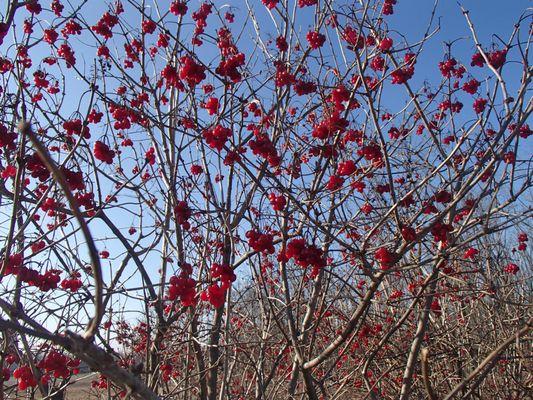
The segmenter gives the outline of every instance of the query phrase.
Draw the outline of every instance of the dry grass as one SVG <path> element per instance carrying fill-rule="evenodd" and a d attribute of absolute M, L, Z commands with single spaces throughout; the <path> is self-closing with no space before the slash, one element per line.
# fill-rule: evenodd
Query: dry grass
<path fill-rule="evenodd" d="M 83 374 L 76 377 L 76 381 L 68 387 L 66 395 L 65 400 L 97 400 L 105 398 L 100 396 L 96 392 L 91 386 L 91 382 L 95 376 L 94 374 Z M 17 392 L 17 395 L 8 395 L 5 399 L 12 400 L 22 400 L 30 398 L 23 392 Z M 10 386 L 16 382 L 12 381 L 8 381 L 6 385 Z M 37 395 L 36 399 L 41 399 L 41 397 Z"/>
<path fill-rule="evenodd" d="M 79 380 L 69 387 L 67 391 L 66 400 L 95 400 L 99 398 L 99 397 L 91 387 L 91 382 L 94 375 L 90 374 L 86 374 L 88 375 L 80 376 Z"/>

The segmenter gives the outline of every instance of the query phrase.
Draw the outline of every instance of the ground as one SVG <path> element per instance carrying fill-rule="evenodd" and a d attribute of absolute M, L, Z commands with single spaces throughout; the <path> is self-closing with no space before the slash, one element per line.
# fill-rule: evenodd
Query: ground
<path fill-rule="evenodd" d="M 76 377 L 76 382 L 68 388 L 67 393 L 65 400 L 98 400 L 99 398 L 91 387 L 91 382 L 94 378 L 96 374 L 84 374 Z M 28 398 L 23 392 L 19 392 L 16 397 L 11 396 L 6 399 L 13 400 L 23 400 Z M 9 386 L 15 382 L 9 381 L 7 383 Z M 37 397 L 35 398 L 39 399 L 42 397 Z"/>

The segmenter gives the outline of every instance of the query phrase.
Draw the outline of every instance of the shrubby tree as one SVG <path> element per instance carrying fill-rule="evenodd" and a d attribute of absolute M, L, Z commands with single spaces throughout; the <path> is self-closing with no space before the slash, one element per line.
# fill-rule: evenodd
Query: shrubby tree
<path fill-rule="evenodd" d="M 423 57 L 439 28 L 436 13 L 428 15 L 426 33 L 414 40 L 395 28 L 402 1 L 261 0 L 228 5 L 217 2 L 124 0 L 116 2 L 9 0 L 0 25 L 0 74 L 1 266 L 0 331 L 1 397 L 61 398 L 83 367 L 94 371 L 91 391 L 103 398 L 170 399 L 380 399 L 525 398 L 531 382 L 528 306 L 531 302 L 528 237 L 531 193 L 531 115 L 530 18 L 526 11 L 505 37 L 480 38 L 467 10 L 462 10 L 470 38 L 445 43 L 443 55 Z"/>

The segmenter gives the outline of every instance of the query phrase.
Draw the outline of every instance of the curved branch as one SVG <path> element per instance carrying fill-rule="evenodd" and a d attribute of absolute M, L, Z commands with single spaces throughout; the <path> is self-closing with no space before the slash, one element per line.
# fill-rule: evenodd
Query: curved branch
<path fill-rule="evenodd" d="M 84 334 L 85 339 L 93 339 L 98 329 L 98 327 L 103 317 L 104 311 L 102 308 L 103 282 L 100 260 L 94 241 L 87 224 L 71 191 L 65 178 L 52 159 L 44 146 L 32 131 L 30 123 L 22 120 L 19 125 L 19 130 L 28 136 L 47 169 L 51 172 L 63 191 L 69 203 L 72 212 L 79 224 L 86 242 L 91 262 L 92 271 L 95 282 L 94 302 L 95 310 L 94 316 L 90 321 Z"/>

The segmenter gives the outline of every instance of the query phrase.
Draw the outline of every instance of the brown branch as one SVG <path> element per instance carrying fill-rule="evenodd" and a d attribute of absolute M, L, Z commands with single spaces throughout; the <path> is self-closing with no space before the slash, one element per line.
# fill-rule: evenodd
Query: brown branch
<path fill-rule="evenodd" d="M 437 397 L 431 385 L 430 378 L 430 372 L 428 360 L 429 356 L 429 351 L 426 347 L 421 350 L 421 367 L 423 380 L 425 388 L 430 400 L 437 400 Z"/>

